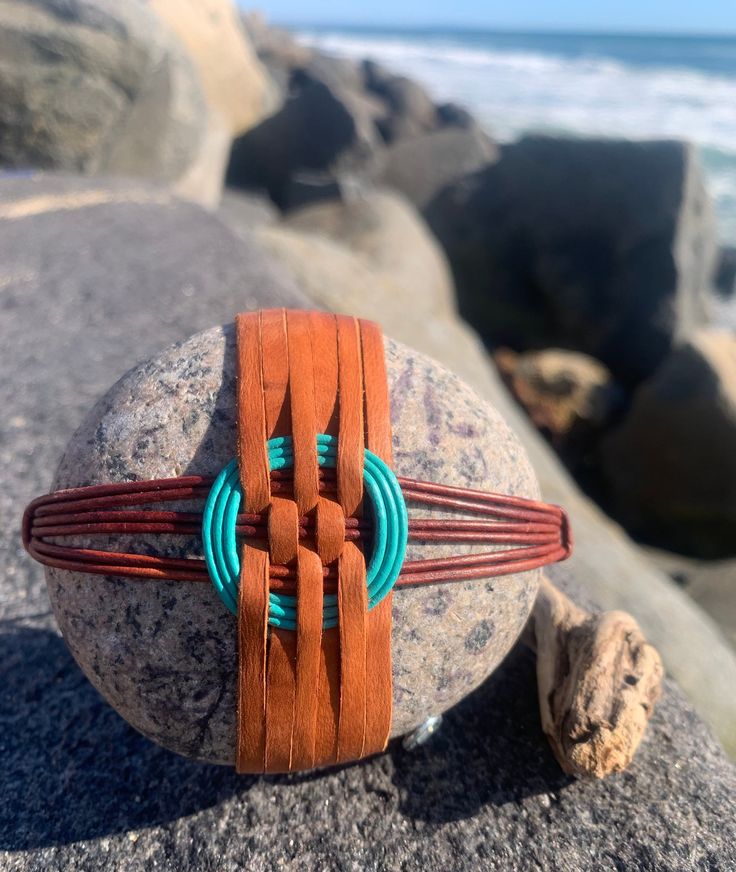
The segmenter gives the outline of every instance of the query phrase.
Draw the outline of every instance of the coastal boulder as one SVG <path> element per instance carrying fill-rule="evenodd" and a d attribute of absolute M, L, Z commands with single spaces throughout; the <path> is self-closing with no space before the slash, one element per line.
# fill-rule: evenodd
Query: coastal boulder
<path fill-rule="evenodd" d="M 604 442 L 602 452 L 604 473 L 620 514 L 636 529 L 661 543 L 681 551 L 688 550 L 707 556 L 732 554 L 736 533 L 736 337 L 731 332 L 702 329 L 674 349 L 654 375 L 639 387 L 624 422 Z"/>
<path fill-rule="evenodd" d="M 275 104 L 275 87 L 258 59 L 240 20 L 232 0 L 149 0 L 152 9 L 176 35 L 184 46 L 196 69 L 210 107 L 224 118 L 233 134 L 237 135 L 250 128 L 268 114 Z"/>
<path fill-rule="evenodd" d="M 102 695 L 138 730 L 171 750 L 211 762 L 232 764 L 235 755 L 237 663 L 237 623 L 209 584 L 101 577 L 47 568 L 47 583 L 57 622 L 79 665 Z M 235 452 L 236 400 L 234 333 L 230 327 L 210 329 L 170 348 L 129 372 L 93 409 L 67 449 L 56 478 L 56 489 L 98 482 L 167 477 L 183 472 L 213 476 L 230 461 Z M 501 661 L 522 630 L 539 585 L 538 570 L 492 580 L 396 589 L 393 600 L 393 735 L 402 734 L 458 702 L 482 682 Z M 446 369 L 388 339 L 386 349 L 396 474 L 535 498 L 539 494 L 533 474 L 517 441 L 498 414 Z M 406 557 L 410 560 L 466 551 L 469 546 L 411 543 Z M 167 546 L 168 554 L 198 554 L 196 540 L 178 538 Z"/>
<path fill-rule="evenodd" d="M 374 124 L 371 107 L 358 95 L 345 88 L 305 77 L 279 111 L 237 139 L 233 144 L 227 181 L 233 186 L 266 190 L 277 205 L 284 209 L 289 207 L 289 188 L 294 179 L 306 173 L 317 179 L 330 190 L 336 179 L 369 176 L 374 170 L 381 143 Z"/>
<path fill-rule="evenodd" d="M 87 174 L 113 174 L 142 177 L 175 186 L 180 184 L 185 195 L 211 201 L 213 186 L 219 186 L 227 143 L 218 129 L 210 130 L 203 95 L 194 69 L 173 38 L 143 3 L 119 3 L 109 0 L 39 0 L 33 3 L 8 0 L 0 5 L 0 165 L 16 168 L 32 167 L 62 169 Z"/>
<path fill-rule="evenodd" d="M 466 175 L 476 172 L 495 162 L 498 157 L 498 146 L 476 125 L 462 126 L 449 126 L 398 142 L 387 149 L 381 176 L 382 183 L 401 191 L 421 210 L 425 208 L 444 188 Z"/>
<path fill-rule="evenodd" d="M 679 335 L 704 321 L 716 253 L 714 217 L 694 147 L 683 142 L 640 142 L 531 137 L 503 148 L 500 161 L 445 188 L 425 209 L 433 230 L 445 246 L 454 271 L 461 311 L 490 343 L 508 345 L 519 350 L 560 345 L 598 357 L 622 382 L 637 383 L 655 370 Z"/>
<path fill-rule="evenodd" d="M 420 84 L 410 78 L 391 73 L 375 62 L 368 60 L 363 64 L 366 87 L 384 102 L 386 109 L 385 115 L 377 124 L 386 143 L 391 143 L 418 135 L 435 128 L 438 124 L 437 109 L 430 96 Z"/>
<path fill-rule="evenodd" d="M 398 193 L 389 190 L 377 189 L 303 208 L 290 213 L 285 221 L 285 227 L 306 234 L 320 234 L 338 243 L 363 260 L 373 272 L 389 278 L 392 284 L 404 289 L 396 303 L 414 318 L 427 313 L 450 314 L 454 309 L 454 292 L 450 270 L 443 252 L 412 205 Z"/>

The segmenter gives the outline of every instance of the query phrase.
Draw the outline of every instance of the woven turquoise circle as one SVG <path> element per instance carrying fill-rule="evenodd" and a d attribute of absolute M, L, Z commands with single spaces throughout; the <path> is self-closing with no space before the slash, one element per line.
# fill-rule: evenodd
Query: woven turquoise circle
<path fill-rule="evenodd" d="M 373 522 L 373 548 L 367 568 L 368 605 L 371 610 L 390 592 L 397 579 L 404 561 L 408 536 L 408 516 L 401 488 L 391 469 L 377 456 L 366 449 L 364 453 L 364 483 Z M 219 596 L 231 612 L 237 613 L 240 561 L 236 536 L 236 521 L 242 498 L 242 492 L 237 464 L 234 459 L 220 473 L 213 484 L 205 505 L 202 530 L 205 560 L 209 576 Z M 285 594 L 269 593 L 269 624 L 291 630 L 296 630 L 296 597 Z M 279 437 L 267 441 L 270 470 L 284 469 L 293 467 L 292 437 Z M 327 467 L 336 467 L 337 438 L 320 433 L 317 437 L 318 464 Z M 323 625 L 326 630 L 338 624 L 337 595 L 324 594 Z"/>

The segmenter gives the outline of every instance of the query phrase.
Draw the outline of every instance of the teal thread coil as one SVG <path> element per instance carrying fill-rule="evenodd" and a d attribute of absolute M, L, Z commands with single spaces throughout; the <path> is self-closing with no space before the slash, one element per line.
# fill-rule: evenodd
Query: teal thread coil
<path fill-rule="evenodd" d="M 394 586 L 404 561 L 408 537 L 408 514 L 401 489 L 393 472 L 378 456 L 364 449 L 364 483 L 373 522 L 373 547 L 366 571 L 369 610 L 381 602 Z M 240 580 L 240 559 L 236 534 L 236 522 L 242 500 L 242 489 L 236 460 L 232 460 L 220 473 L 213 484 L 206 502 L 203 517 L 202 534 L 206 567 L 213 585 L 224 604 L 233 614 L 237 614 L 238 591 Z M 271 592 L 269 596 L 269 625 L 289 630 L 296 630 L 297 600 L 295 596 Z M 267 442 L 270 470 L 293 468 L 293 446 L 291 437 L 276 437 Z M 336 467 L 337 437 L 319 433 L 316 440 L 318 463 L 328 468 Z M 338 624 L 337 595 L 325 593 L 323 603 L 323 626 L 326 630 Z"/>

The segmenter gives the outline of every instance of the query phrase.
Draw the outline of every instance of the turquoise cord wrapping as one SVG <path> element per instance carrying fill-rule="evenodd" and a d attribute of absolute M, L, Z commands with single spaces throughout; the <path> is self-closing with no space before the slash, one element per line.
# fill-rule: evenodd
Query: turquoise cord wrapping
<path fill-rule="evenodd" d="M 381 602 L 394 586 L 404 561 L 408 537 L 408 514 L 400 486 L 391 469 L 376 454 L 364 449 L 364 482 L 373 521 L 373 548 L 367 568 L 368 606 L 370 610 Z M 242 491 L 237 463 L 234 459 L 220 473 L 213 484 L 204 507 L 202 531 L 206 567 L 214 588 L 231 613 L 237 614 L 238 591 L 240 579 L 240 560 L 236 535 L 236 522 L 242 499 Z M 295 631 L 297 601 L 295 596 L 271 592 L 269 596 L 269 624 Z M 276 437 L 267 442 L 270 470 L 288 469 L 293 466 L 292 437 Z M 317 454 L 319 464 L 328 468 L 336 466 L 337 437 L 319 433 L 317 437 Z M 323 604 L 323 626 L 326 630 L 338 624 L 337 594 L 325 594 Z"/>

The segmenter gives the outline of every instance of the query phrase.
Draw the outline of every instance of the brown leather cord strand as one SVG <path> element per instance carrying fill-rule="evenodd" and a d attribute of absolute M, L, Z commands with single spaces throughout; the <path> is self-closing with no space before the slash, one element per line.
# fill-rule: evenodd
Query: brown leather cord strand
<path fill-rule="evenodd" d="M 128 482 L 117 485 L 96 485 L 52 493 L 33 500 L 25 511 L 23 523 L 23 542 L 30 554 L 41 563 L 75 571 L 144 578 L 208 582 L 204 561 L 199 558 L 168 558 L 83 548 L 46 542 L 46 538 L 93 534 L 94 524 L 103 523 L 105 537 L 132 532 L 130 525 L 119 517 L 130 513 L 119 511 L 120 506 L 154 504 L 158 500 L 169 502 L 173 492 L 179 500 L 190 501 L 192 478 L 206 496 L 213 477 L 186 477 L 158 482 Z M 502 496 L 452 488 L 458 497 L 446 497 L 446 486 L 400 478 L 404 495 L 413 494 L 407 501 L 420 505 L 433 496 L 432 488 L 436 488 L 445 508 L 473 512 L 473 506 L 484 514 L 482 519 L 469 521 L 452 518 L 409 520 L 410 539 L 421 541 L 459 541 L 489 545 L 540 544 L 539 535 L 549 536 L 553 541 L 535 558 L 524 557 L 524 566 L 533 569 L 568 557 L 572 547 L 570 529 L 564 512 L 558 507 L 510 496 L 514 513 L 523 516 L 518 520 L 506 520 Z M 202 513 L 186 512 L 166 512 L 172 535 L 199 536 Z M 466 578 L 457 574 L 466 557 L 444 558 L 442 576 L 434 574 L 426 583 L 449 582 Z M 249 535 L 267 524 L 266 514 L 244 513 L 239 516 L 244 523 L 238 527 L 242 535 Z M 407 561 L 396 587 L 422 583 L 415 568 L 427 561 Z M 137 512 L 132 515 L 140 522 L 134 531 L 143 534 L 162 532 L 153 525 L 159 513 L 154 512 L 150 523 L 147 512 Z M 270 565 L 271 580 L 290 576 L 288 567 Z M 488 559 L 498 560 L 500 554 L 514 555 L 515 550 L 492 552 Z M 359 526 L 358 519 L 347 518 L 346 527 Z M 81 527 L 66 523 L 71 515 Z M 178 527 L 176 518 L 182 518 L 187 526 Z M 272 473 L 272 478 L 283 484 L 285 480 Z M 82 523 L 80 517 L 90 518 L 89 526 Z M 308 521 L 299 519 L 306 532 Z M 112 518 L 108 524 L 101 520 L 108 515 Z M 500 514 L 504 520 L 492 520 Z M 461 499 L 467 492 L 469 499 Z"/>
<path fill-rule="evenodd" d="M 269 639 L 266 691 L 266 754 L 262 769 L 267 772 L 283 772 L 290 770 L 294 719 L 297 644 L 295 633 L 271 627 Z M 287 336 L 286 313 L 282 308 L 261 312 L 261 343 L 264 350 L 263 366 L 265 423 L 267 438 L 291 434 L 291 408 L 288 391 L 289 377 L 289 354 Z M 300 514 L 293 499 L 286 491 L 280 496 L 275 496 L 273 477 L 271 483 L 272 502 L 269 514 L 269 526 L 274 528 L 288 559 L 285 564 L 293 578 L 299 547 L 298 534 L 293 520 L 301 521 Z M 274 514 L 289 514 L 290 520 L 284 528 Z"/>
<path fill-rule="evenodd" d="M 340 646 L 340 712 L 339 717 L 337 759 L 343 761 L 363 757 L 365 737 L 367 695 L 366 681 L 367 619 L 366 567 L 362 552 L 355 543 L 345 542 L 338 561 L 338 603 Z M 337 464 L 338 499 L 345 516 L 361 512 L 363 495 L 363 460 L 364 456 L 363 373 L 358 324 L 355 318 L 337 315 L 338 383 L 338 404 L 339 414 Z"/>
<path fill-rule="evenodd" d="M 369 612 L 367 623 L 367 649 L 370 654 L 371 661 L 367 666 L 368 683 L 367 687 L 368 701 L 366 713 L 366 739 L 364 745 L 364 754 L 379 753 L 385 749 L 390 733 L 393 700 L 391 635 L 392 631 L 392 593 L 390 593 Z M 374 322 L 359 320 L 364 377 L 364 391 L 366 442 L 368 448 L 390 466 L 393 466 L 393 457 L 389 394 L 382 333 Z"/>
<path fill-rule="evenodd" d="M 314 762 L 317 710 L 317 690 L 321 655 L 323 579 L 319 557 L 312 549 L 297 544 L 298 550 L 296 594 L 297 598 L 296 655 L 293 720 L 290 769 L 312 768 Z M 309 313 L 288 311 L 286 315 L 287 338 L 289 358 L 289 396 L 294 457 L 294 498 L 300 514 L 312 512 L 320 498 L 316 439 L 318 431 L 312 332 L 314 320 Z"/>
<path fill-rule="evenodd" d="M 266 691 L 268 606 L 270 563 L 268 552 L 264 546 L 246 538 L 242 551 L 238 606 L 238 663 L 237 744 L 236 767 L 238 772 L 262 772 L 266 753 Z M 267 457 L 260 313 L 236 316 L 237 358 L 236 364 L 237 384 L 238 460 L 243 493 L 243 504 L 246 512 L 263 512 L 270 504 L 270 471 Z"/>
<path fill-rule="evenodd" d="M 338 725 L 340 714 L 340 655 L 339 632 L 337 628 L 322 629 L 318 674 L 315 689 L 317 713 L 314 738 L 314 765 L 332 764 L 337 758 Z M 320 389 L 315 391 L 317 431 L 337 436 L 339 427 L 337 322 L 334 316 L 311 312 L 310 317 L 313 336 L 313 366 L 315 383 Z M 331 570 L 336 593 L 337 574 L 335 566 L 343 547 L 342 535 L 346 527 L 344 511 L 336 501 L 337 487 L 328 494 L 323 489 L 314 512 L 314 543 L 322 565 L 323 579 Z M 320 486 L 325 482 L 320 469 Z M 327 567 L 334 563 L 332 570 Z"/>

